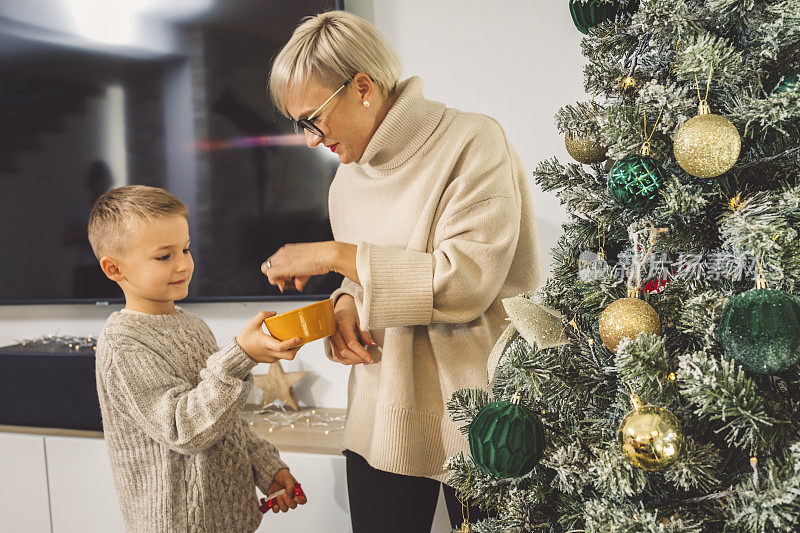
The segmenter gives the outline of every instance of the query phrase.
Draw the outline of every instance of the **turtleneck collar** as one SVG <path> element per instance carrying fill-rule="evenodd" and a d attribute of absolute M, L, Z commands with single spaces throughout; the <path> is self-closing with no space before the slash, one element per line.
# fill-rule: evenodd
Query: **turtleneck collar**
<path fill-rule="evenodd" d="M 445 104 L 426 100 L 422 94 L 423 83 L 419 77 L 413 77 L 398 84 L 399 96 L 373 135 L 357 165 L 365 165 L 384 172 L 393 170 L 404 163 L 419 150 L 440 123 L 445 111 Z"/>

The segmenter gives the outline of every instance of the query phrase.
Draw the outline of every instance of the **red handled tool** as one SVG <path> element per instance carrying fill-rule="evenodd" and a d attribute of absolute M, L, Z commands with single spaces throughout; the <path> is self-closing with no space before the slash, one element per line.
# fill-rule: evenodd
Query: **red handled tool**
<path fill-rule="evenodd" d="M 265 498 L 261 498 L 260 503 L 259 509 L 264 513 L 268 511 L 273 507 L 277 505 L 277 497 L 286 493 L 285 489 L 281 489 L 281 490 L 269 495 Z M 294 498 L 299 496 L 306 497 L 299 482 L 294 484 Z"/>

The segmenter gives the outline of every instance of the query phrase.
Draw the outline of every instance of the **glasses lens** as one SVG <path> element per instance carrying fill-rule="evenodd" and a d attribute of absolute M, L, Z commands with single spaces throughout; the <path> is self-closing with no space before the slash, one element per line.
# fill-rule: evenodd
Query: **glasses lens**
<path fill-rule="evenodd" d="M 310 121 L 306 119 L 301 119 L 296 122 L 301 128 L 307 132 L 311 133 L 313 135 L 320 137 L 324 136 L 323 132 L 315 125 Z"/>

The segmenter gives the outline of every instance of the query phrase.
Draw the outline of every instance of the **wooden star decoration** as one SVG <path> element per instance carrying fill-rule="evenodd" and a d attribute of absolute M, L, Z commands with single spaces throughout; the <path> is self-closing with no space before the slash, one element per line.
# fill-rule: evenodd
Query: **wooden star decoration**
<path fill-rule="evenodd" d="M 255 386 L 262 390 L 261 408 L 278 399 L 294 410 L 299 410 L 299 406 L 294 392 L 291 387 L 294 385 L 308 373 L 304 371 L 285 373 L 280 363 L 281 362 L 271 363 L 267 374 L 263 374 L 253 375 Z"/>

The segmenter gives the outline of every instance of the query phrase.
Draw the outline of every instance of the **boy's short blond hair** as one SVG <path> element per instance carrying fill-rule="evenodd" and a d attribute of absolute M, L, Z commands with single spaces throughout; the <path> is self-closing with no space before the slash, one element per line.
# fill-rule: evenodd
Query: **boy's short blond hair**
<path fill-rule="evenodd" d="M 275 58 L 269 75 L 269 90 L 273 101 L 280 112 L 285 116 L 290 116 L 286 107 L 286 95 L 292 86 L 301 86 L 312 80 L 335 89 L 359 73 L 367 74 L 386 96 L 395 90 L 401 71 L 401 64 L 395 52 L 376 28 L 361 17 L 344 11 L 331 11 L 307 18 L 295 30 L 290 39 Z"/>
<path fill-rule="evenodd" d="M 159 188 L 139 185 L 130 185 L 109 190 L 99 197 L 95 203 L 90 214 L 88 226 L 88 239 L 98 260 L 105 255 L 118 255 L 125 253 L 125 244 L 136 224 L 162 218 L 176 216 L 188 217 L 188 209 L 180 199 L 163 189 Z"/>

